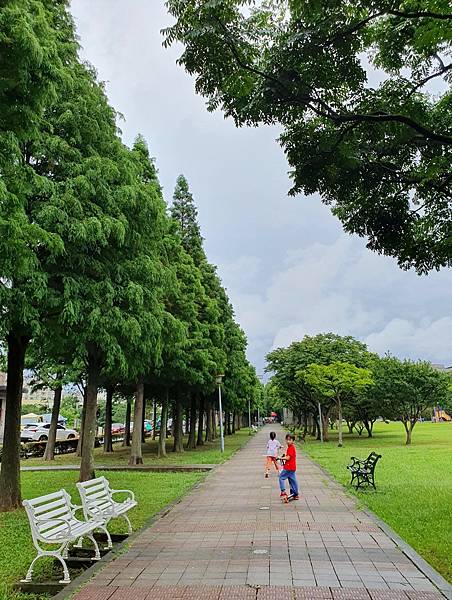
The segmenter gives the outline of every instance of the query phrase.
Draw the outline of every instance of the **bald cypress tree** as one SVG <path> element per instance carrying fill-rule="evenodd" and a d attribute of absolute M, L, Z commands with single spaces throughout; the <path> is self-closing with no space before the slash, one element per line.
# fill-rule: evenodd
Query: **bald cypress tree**
<path fill-rule="evenodd" d="M 177 222 L 182 244 L 186 252 L 192 257 L 196 264 L 198 264 L 205 259 L 205 254 L 203 248 L 203 240 L 198 222 L 198 212 L 186 178 L 181 174 L 177 180 L 171 210 L 171 216 Z"/>
<path fill-rule="evenodd" d="M 6 0 L 0 3 L 0 81 L 0 275 L 0 304 L 2 308 L 1 333 L 7 349 L 7 402 L 0 483 L 0 511 L 12 510 L 21 505 L 20 484 L 20 412 L 25 358 L 30 339 L 41 329 L 43 320 L 55 307 L 55 294 L 48 289 L 48 273 L 43 260 L 56 262 L 63 252 L 64 245 L 58 231 L 48 228 L 42 216 L 54 204 L 59 192 L 55 183 L 47 174 L 37 171 L 36 166 L 42 159 L 42 152 L 35 154 L 32 149 L 42 145 L 42 124 L 49 109 L 56 101 L 64 86 L 72 77 L 72 69 L 77 60 L 76 53 L 77 45 L 71 20 L 67 12 L 67 2 L 61 0 L 57 2 L 34 0 Z"/>

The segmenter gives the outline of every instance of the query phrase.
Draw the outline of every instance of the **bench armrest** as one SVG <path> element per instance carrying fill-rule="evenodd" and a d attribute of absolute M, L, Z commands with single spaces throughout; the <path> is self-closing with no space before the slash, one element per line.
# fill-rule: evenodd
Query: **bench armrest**
<path fill-rule="evenodd" d="M 58 518 L 40 519 L 34 522 L 37 528 L 39 524 L 46 523 L 53 523 L 58 522 L 66 524 L 67 528 L 67 532 L 71 535 L 72 535 L 72 529 L 69 521 L 70 520 L 59 517 Z M 45 536 L 41 533 L 38 533 L 39 537 L 43 540 L 46 540 Z M 64 539 L 65 536 L 60 536 L 58 535 L 62 532 L 58 532 L 56 539 Z"/>
<path fill-rule="evenodd" d="M 123 489 L 113 490 L 111 489 L 109 490 L 112 495 L 114 494 L 121 493 L 125 493 L 129 495 L 129 499 L 133 501 L 135 501 L 135 497 L 134 493 L 130 490 L 121 490 Z"/>

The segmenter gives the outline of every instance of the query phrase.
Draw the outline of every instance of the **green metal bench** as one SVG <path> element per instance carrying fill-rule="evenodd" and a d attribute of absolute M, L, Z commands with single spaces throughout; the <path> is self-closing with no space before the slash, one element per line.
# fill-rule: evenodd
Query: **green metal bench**
<path fill-rule="evenodd" d="M 359 459 L 355 457 L 351 457 L 352 463 L 346 467 L 351 473 L 351 479 L 350 484 L 355 485 L 356 489 L 365 484 L 370 485 L 376 490 L 375 483 L 375 469 L 378 462 L 383 456 L 372 451 L 365 460 Z"/>

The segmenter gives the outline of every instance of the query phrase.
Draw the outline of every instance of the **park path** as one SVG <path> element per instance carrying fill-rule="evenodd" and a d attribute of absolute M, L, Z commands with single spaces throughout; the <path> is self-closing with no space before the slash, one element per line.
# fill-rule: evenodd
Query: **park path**
<path fill-rule="evenodd" d="M 298 451 L 298 476 L 302 498 L 285 506 L 280 502 L 276 472 L 267 479 L 263 477 L 263 455 L 270 427 L 265 427 L 240 451 L 209 475 L 206 480 L 147 529 L 134 538 L 129 549 L 117 559 L 109 562 L 76 596 L 77 600 L 156 600 L 160 598 L 219 600 L 251 599 L 260 600 L 295 600 L 309 598 L 340 600 L 397 600 L 443 598 L 431 582 L 369 515 L 358 509 L 355 500 L 346 494 L 341 486 L 330 480 L 316 464 Z M 275 426 L 280 440 L 284 433 L 281 427 Z"/>

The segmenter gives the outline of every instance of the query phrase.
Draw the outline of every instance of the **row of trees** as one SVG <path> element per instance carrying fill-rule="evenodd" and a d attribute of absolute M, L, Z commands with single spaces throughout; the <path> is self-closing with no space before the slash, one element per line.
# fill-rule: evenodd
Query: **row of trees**
<path fill-rule="evenodd" d="M 304 424 L 306 434 L 309 428 L 318 439 L 328 440 L 330 419 L 338 418 L 339 446 L 342 446 L 342 422 L 346 420 L 350 432 L 356 427 L 360 433 L 365 429 L 372 438 L 373 423 L 379 418 L 402 421 L 406 431 L 406 445 L 411 443 L 413 428 L 425 411 L 437 405 L 452 408 L 452 378 L 436 370 L 427 362 L 403 361 L 391 356 L 380 357 L 374 353 L 369 352 L 365 344 L 349 336 L 343 337 L 329 333 L 305 337 L 302 341 L 292 343 L 288 348 L 279 348 L 269 353 L 267 371 L 272 372 L 268 391 L 276 404 L 290 409 L 300 424 Z"/>
<path fill-rule="evenodd" d="M 213 429 L 215 376 L 224 373 L 225 412 L 239 413 L 259 390 L 259 382 L 245 355 L 246 337 L 235 321 L 232 307 L 213 265 L 206 260 L 194 203 L 185 178 L 179 176 L 170 213 L 165 204 L 154 164 L 144 139 L 139 135 L 131 149 L 122 143 L 116 123 L 117 116 L 92 68 L 79 60 L 75 31 L 66 0 L 5 0 L 0 7 L 1 38 L 0 137 L 0 284 L 1 332 L 7 364 L 6 416 L 0 482 L 0 510 L 12 510 L 21 504 L 19 450 L 21 403 L 24 367 L 33 368 L 38 379 L 55 391 L 54 416 L 50 437 L 54 440 L 61 390 L 69 383 L 80 383 L 85 389 L 80 448 L 81 458 L 80 480 L 92 477 L 98 388 L 107 390 L 106 430 L 111 422 L 113 393 L 134 396 L 133 419 L 136 425 L 142 421 L 146 398 L 156 399 L 162 406 L 160 453 L 165 456 L 165 424 L 169 410 L 174 412 L 175 451 L 182 451 L 182 414 L 189 410 L 189 447 L 202 442 L 202 426 L 206 422 L 208 433 Z M 130 464 L 141 463 L 141 428 L 134 426 Z M 194 432 L 198 422 L 201 434 Z"/>

